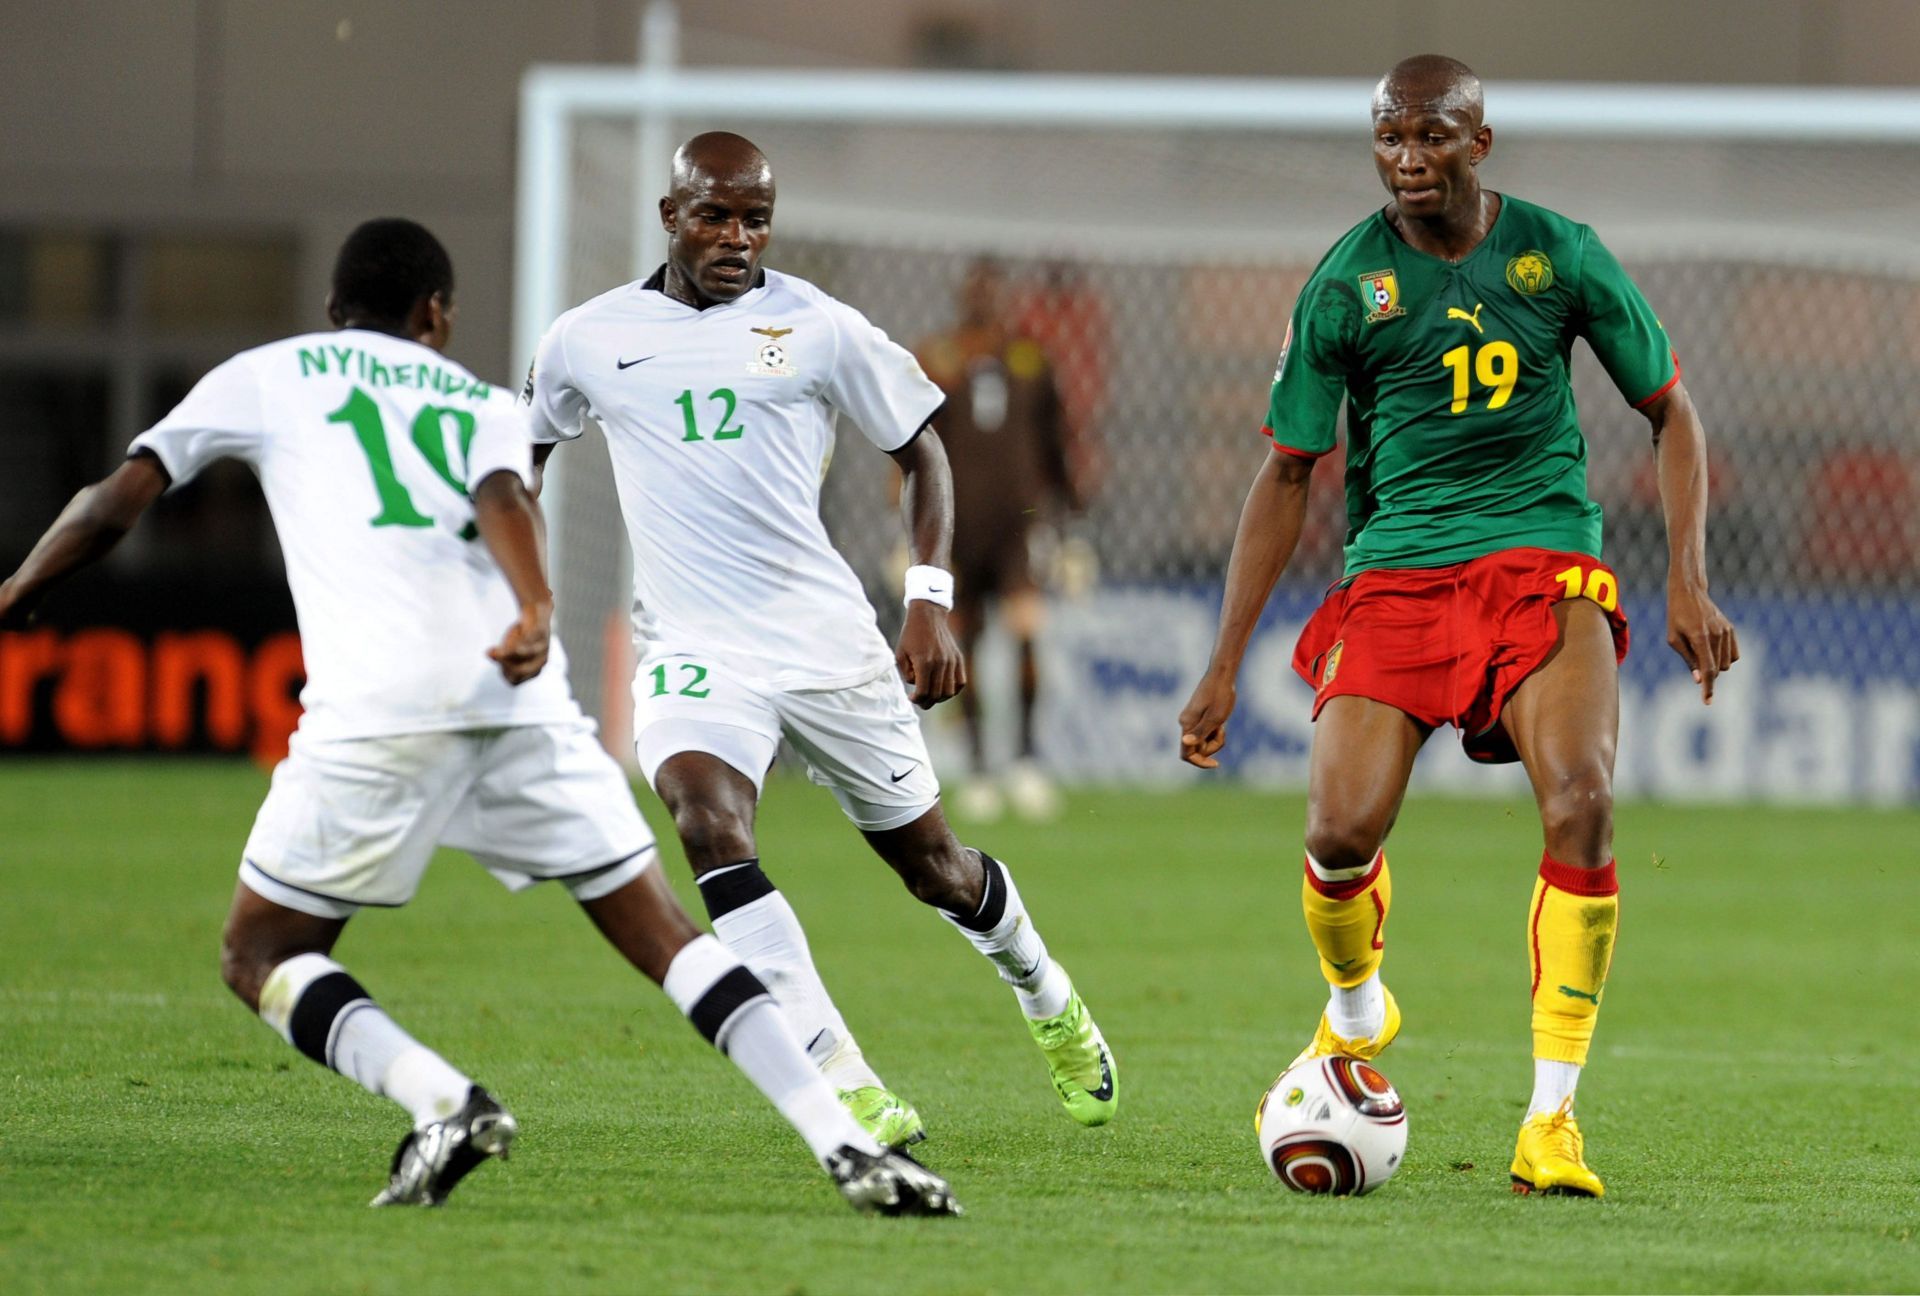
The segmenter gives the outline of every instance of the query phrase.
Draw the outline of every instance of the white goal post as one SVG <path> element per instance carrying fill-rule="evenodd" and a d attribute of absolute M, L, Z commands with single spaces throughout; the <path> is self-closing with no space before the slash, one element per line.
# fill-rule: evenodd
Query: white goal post
<path fill-rule="evenodd" d="M 724 126 L 766 146 L 781 180 L 779 231 L 768 263 L 816 278 L 907 343 L 946 322 L 958 274 L 983 253 L 1033 277 L 1058 266 L 1102 302 L 1103 435 L 1114 470 L 1087 517 L 1071 524 L 1102 558 L 1095 590 L 1056 609 L 1046 644 L 1047 761 L 1065 778 L 1162 782 L 1187 776 L 1171 755 L 1173 714 L 1204 661 L 1224 560 L 1290 298 L 1317 257 L 1377 199 L 1365 144 L 1369 83 L 1356 80 L 1258 80 L 674 67 L 657 5 L 652 57 L 636 69 L 535 66 L 521 88 L 513 344 L 523 364 L 554 317 L 583 298 L 651 271 L 664 253 L 653 208 L 679 135 Z M 1920 798 L 1920 538 L 1920 462 L 1920 94 L 1902 91 L 1500 83 L 1486 95 L 1497 141 L 1488 180 L 1597 226 L 1666 318 L 1716 442 L 1715 574 L 1754 649 L 1710 714 L 1687 708 L 1657 626 L 1664 547 L 1646 491 L 1644 433 L 1584 357 L 1575 383 L 1590 436 L 1593 491 L 1609 511 L 1609 557 L 1622 572 L 1638 631 L 1622 700 L 1643 739 L 1623 738 L 1620 785 L 1627 793 L 1830 800 Z M 563 633 L 576 660 L 575 688 L 618 745 L 623 734 L 625 546 L 600 460 L 571 448 L 556 455 L 549 488 Z M 1336 490 L 1249 662 L 1240 773 L 1279 784 L 1304 776 L 1306 690 L 1285 669 L 1291 628 L 1332 572 L 1339 541 Z M 836 539 L 877 591 L 899 529 L 884 499 L 885 466 L 851 448 L 837 459 L 824 504 Z M 1421 778 L 1442 786 L 1468 777 L 1450 742 L 1436 742 Z"/>

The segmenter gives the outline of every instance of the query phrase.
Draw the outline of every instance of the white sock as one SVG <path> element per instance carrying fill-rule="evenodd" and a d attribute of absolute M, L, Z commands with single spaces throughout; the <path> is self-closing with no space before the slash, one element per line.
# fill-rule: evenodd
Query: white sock
<path fill-rule="evenodd" d="M 1528 1117 L 1544 1112 L 1550 1113 L 1557 1111 L 1574 1096 L 1582 1067 L 1577 1064 L 1536 1058 L 1534 1062 L 1535 1070 L 1535 1083 L 1527 1113 Z"/>
<path fill-rule="evenodd" d="M 718 939 L 702 935 L 682 949 L 670 965 L 662 986 L 678 1006 L 778 1109 L 822 1162 L 845 1144 L 876 1154 L 880 1148 L 839 1102 L 832 1085 L 796 1041 L 783 1006 Z"/>
<path fill-rule="evenodd" d="M 714 932 L 774 994 L 809 1056 L 838 1088 L 885 1087 L 867 1062 L 814 967 L 806 936 L 785 896 L 775 889 L 757 900 L 713 917 Z"/>
<path fill-rule="evenodd" d="M 1328 1024 L 1335 1034 L 1347 1039 L 1376 1038 L 1385 1027 L 1385 1000 L 1380 976 L 1377 971 L 1355 987 L 1330 986 L 1330 996 L 1327 1008 Z"/>
<path fill-rule="evenodd" d="M 269 975 L 260 992 L 260 1015 L 295 1047 L 377 1095 L 390 1098 L 410 1111 L 417 1129 L 450 1116 L 464 1104 L 473 1082 L 403 1030 L 337 962 L 320 954 L 302 954 L 279 964 Z"/>
<path fill-rule="evenodd" d="M 1379 852 L 1369 861 L 1361 865 L 1348 868 L 1330 868 L 1321 864 L 1311 853 L 1307 851 L 1305 858 L 1307 866 L 1317 880 L 1323 883 L 1334 885 L 1356 881 L 1365 876 L 1373 868 L 1379 857 Z"/>
<path fill-rule="evenodd" d="M 974 915 L 963 917 L 940 911 L 979 951 L 995 964 L 1001 978 L 1013 988 L 1023 1012 L 1031 1020 L 1040 1020 L 1064 1013 L 1072 991 L 1070 979 L 1049 956 L 1044 942 L 1035 929 L 1009 871 L 1000 862 L 976 850 L 984 870 L 982 905 Z"/>
<path fill-rule="evenodd" d="M 378 1092 L 400 1103 L 413 1114 L 417 1129 L 450 1116 L 465 1104 L 472 1082 L 452 1067 L 436 1053 L 414 1041 L 379 1009 L 374 1012 L 404 1045 L 385 1067 Z M 358 1030 L 362 1020 L 373 1015 L 361 1011 L 343 1027 L 343 1042 L 348 1026 Z"/>

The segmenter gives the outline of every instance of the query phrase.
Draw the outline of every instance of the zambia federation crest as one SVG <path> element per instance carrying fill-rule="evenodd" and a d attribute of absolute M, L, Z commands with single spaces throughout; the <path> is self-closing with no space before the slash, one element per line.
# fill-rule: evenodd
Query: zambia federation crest
<path fill-rule="evenodd" d="M 784 377 L 796 376 L 798 372 L 785 347 L 778 340 L 795 331 L 790 328 L 754 328 L 749 331 L 769 339 L 757 348 L 747 367 L 749 373 L 757 376 Z"/>
<path fill-rule="evenodd" d="M 1369 324 L 1380 322 L 1406 313 L 1401 305 L 1396 274 L 1391 269 L 1362 274 L 1358 276 L 1364 301 L 1369 308 L 1364 321 Z"/>
<path fill-rule="evenodd" d="M 1545 253 L 1536 249 L 1530 249 L 1510 259 L 1505 270 L 1506 281 L 1515 291 L 1525 295 L 1537 295 L 1546 291 L 1554 284 L 1554 273 L 1551 261 Z"/>

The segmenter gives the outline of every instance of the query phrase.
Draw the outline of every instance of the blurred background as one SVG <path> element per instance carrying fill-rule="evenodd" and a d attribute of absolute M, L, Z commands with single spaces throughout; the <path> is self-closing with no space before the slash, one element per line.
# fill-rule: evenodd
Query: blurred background
<path fill-rule="evenodd" d="M 1920 799 L 1920 257 L 1911 249 L 1920 196 L 1920 6 L 1901 0 L 1616 1 L 1380 0 L 1376 3 L 880 0 L 639 6 L 627 0 L 432 5 L 391 0 L 73 0 L 0 11 L 0 570 L 11 570 L 73 491 L 111 469 L 132 439 L 232 351 L 322 324 L 320 305 L 337 242 L 364 217 L 404 213 L 434 228 L 455 256 L 460 314 L 451 354 L 488 379 L 515 382 L 552 313 L 647 271 L 658 258 L 647 205 L 664 186 L 663 147 L 701 128 L 740 129 L 767 149 L 780 177 L 778 235 L 767 264 L 812 278 L 920 353 L 964 420 L 976 477 L 1027 455 L 1021 550 L 984 553 L 1006 595 L 979 608 L 979 741 L 942 713 L 931 734 L 954 782 L 1006 789 L 1013 809 L 1048 812 L 1036 782 L 1180 782 L 1173 722 L 1205 660 L 1239 503 L 1267 448 L 1257 433 L 1292 298 L 1325 248 L 1380 200 L 1365 139 L 1370 80 L 1402 56 L 1431 49 L 1464 58 L 1484 77 L 1496 144 L 1485 181 L 1597 226 L 1664 317 L 1714 441 L 1713 580 L 1741 629 L 1744 659 L 1709 712 L 1661 639 L 1665 550 L 1645 428 L 1580 348 L 1576 388 L 1636 642 L 1623 687 L 1622 791 L 1649 796 L 1841 801 Z M 272 760 L 298 716 L 299 648 L 269 520 L 248 471 L 231 464 L 165 500 L 108 563 L 55 598 L 40 626 L 0 636 L 0 752 L 237 751 Z M 619 751 L 625 734 L 622 543 L 610 491 L 590 444 L 563 452 L 556 490 L 556 562 L 577 690 Z M 1249 660 L 1231 756 L 1240 776 L 1277 785 L 1304 781 L 1309 691 L 1286 668 L 1295 630 L 1337 570 L 1344 523 L 1335 460 L 1317 473 L 1314 521 Z M 888 623 L 902 563 L 887 460 L 844 427 L 823 510 Z M 1428 786 L 1486 786 L 1443 734 L 1419 774 Z"/>

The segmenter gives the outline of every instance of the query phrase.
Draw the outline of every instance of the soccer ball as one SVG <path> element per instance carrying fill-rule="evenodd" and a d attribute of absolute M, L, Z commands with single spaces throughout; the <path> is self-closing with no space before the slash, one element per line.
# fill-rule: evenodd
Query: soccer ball
<path fill-rule="evenodd" d="M 1256 1130 L 1264 1161 L 1291 1190 L 1310 1194 L 1361 1195 L 1376 1189 L 1391 1176 L 1403 1160 L 1407 1139 L 1407 1118 L 1400 1097 L 1385 1076 L 1370 1063 L 1344 1054 L 1307 1060 L 1284 1072 L 1262 1099 L 1256 1114 Z"/>

